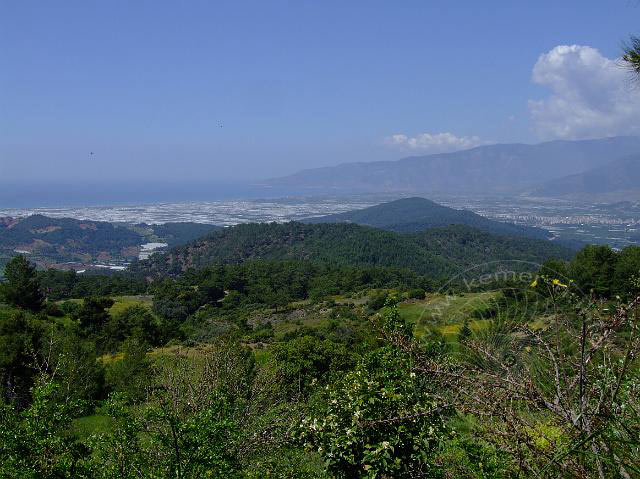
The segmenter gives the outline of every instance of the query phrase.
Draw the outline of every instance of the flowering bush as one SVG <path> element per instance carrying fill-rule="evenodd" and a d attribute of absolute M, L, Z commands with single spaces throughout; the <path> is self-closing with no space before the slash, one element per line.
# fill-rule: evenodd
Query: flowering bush
<path fill-rule="evenodd" d="M 415 374 L 412 356 L 396 347 L 390 345 L 367 354 L 355 368 L 340 380 L 326 388 L 324 405 L 301 421 L 300 436 L 307 448 L 316 452 L 324 459 L 330 472 L 337 478 L 351 478 L 438 477 L 440 472 L 434 463 L 434 449 L 448 433 L 443 419 L 447 409 L 436 397 L 431 388 L 432 384 L 422 375 Z M 383 335 L 410 337 L 412 329 L 400 319 L 394 302 L 389 301 L 380 321 Z"/>

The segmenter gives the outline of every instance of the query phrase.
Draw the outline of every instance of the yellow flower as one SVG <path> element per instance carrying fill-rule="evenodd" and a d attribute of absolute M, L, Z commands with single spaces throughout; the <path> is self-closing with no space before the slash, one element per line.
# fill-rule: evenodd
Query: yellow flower
<path fill-rule="evenodd" d="M 568 286 L 564 284 L 563 284 L 557 279 L 553 279 L 552 283 L 553 283 L 554 286 L 557 286 L 565 288 Z"/>
<path fill-rule="evenodd" d="M 535 288 L 537 286 L 538 282 L 538 280 L 537 279 L 533 281 L 530 285 L 530 287 Z"/>

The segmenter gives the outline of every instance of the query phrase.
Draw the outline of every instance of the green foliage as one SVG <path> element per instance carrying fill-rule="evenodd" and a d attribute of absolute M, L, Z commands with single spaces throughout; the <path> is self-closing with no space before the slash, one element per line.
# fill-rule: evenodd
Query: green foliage
<path fill-rule="evenodd" d="M 43 308 L 44 302 L 44 296 L 37 278 L 35 265 L 31 264 L 24 256 L 19 255 L 15 257 L 6 265 L 4 274 L 6 278 L 7 282 L 0 285 L 0 297 L 9 304 L 32 311 L 39 311 Z"/>
<path fill-rule="evenodd" d="M 84 408 L 77 402 L 59 402 L 52 399 L 58 396 L 56 390 L 58 386 L 53 383 L 44 383 L 36 386 L 33 392 L 33 401 L 29 408 L 20 412 L 6 405 L 1 405 L 0 422 L 0 477 L 23 479 L 51 479 L 65 477 L 82 478 L 91 476 L 84 464 L 87 452 L 85 447 L 66 434 L 73 418 Z"/>
<path fill-rule="evenodd" d="M 513 477 L 513 463 L 515 458 L 505 451 L 500 450 L 467 432 L 466 434 L 460 434 L 444 443 L 438 455 L 438 461 L 442 464 L 445 477 L 476 479 L 507 479 Z"/>
<path fill-rule="evenodd" d="M 386 299 L 385 308 L 381 317 L 381 325 L 383 333 L 389 336 L 396 336 L 400 338 L 413 339 L 413 324 L 405 321 L 399 313 L 397 305 L 399 301 L 397 297 L 390 297 Z"/>
<path fill-rule="evenodd" d="M 640 246 L 628 246 L 618 253 L 615 264 L 612 288 L 614 293 L 622 296 L 626 298 L 630 298 L 632 294 L 638 294 L 640 291 L 640 283 L 637 282 L 640 277 Z"/>
<path fill-rule="evenodd" d="M 55 389 L 55 395 L 51 398 L 66 402 L 83 400 L 87 405 L 91 400 L 103 399 L 104 385 L 104 373 L 102 365 L 97 359 L 97 345 L 93 340 L 82 337 L 75 328 L 64 327 L 57 325 L 48 324 L 44 327 L 43 338 L 38 350 L 36 360 L 47 373 L 53 375 L 58 385 Z"/>
<path fill-rule="evenodd" d="M 415 288 L 408 291 L 407 296 L 408 299 L 416 299 L 421 300 L 425 298 L 426 293 L 424 289 L 419 288 Z"/>
<path fill-rule="evenodd" d="M 635 36 L 631 36 L 629 44 L 625 45 L 622 58 L 626 65 L 636 76 L 640 74 L 640 38 Z"/>
<path fill-rule="evenodd" d="M 410 236 L 422 248 L 444 259 L 448 265 L 447 272 L 452 273 L 457 273 L 464 269 L 473 268 L 474 276 L 484 272 L 489 273 L 499 271 L 505 268 L 502 263 L 506 263 L 508 270 L 517 272 L 522 271 L 530 271 L 534 264 L 539 264 L 549 259 L 571 259 L 575 252 L 551 241 L 520 237 L 502 236 L 497 236 L 463 225 L 453 225 L 448 227 L 434 228 Z"/>
<path fill-rule="evenodd" d="M 250 468 L 246 472 L 246 479 L 331 479 L 325 470 L 324 465 L 317 455 L 307 453 L 302 450 L 294 448 L 284 448 L 276 451 L 271 451 L 263 457 L 260 457 L 253 461 Z"/>
<path fill-rule="evenodd" d="M 137 416 L 133 414 L 128 406 L 127 398 L 119 394 L 112 394 L 105 403 L 104 411 L 113 423 L 108 432 L 104 432 L 90 437 L 88 442 L 92 455 L 92 465 L 98 479 L 129 479 L 140 478 L 142 471 L 148 471 L 152 464 L 152 457 L 145 452 L 142 432 L 144 425 Z"/>
<path fill-rule="evenodd" d="M 501 254 L 546 257 L 556 251 L 526 239 L 498 238 L 468 228 L 450 227 L 406 236 L 350 225 L 287 225 L 254 225 L 218 232 L 200 243 L 167 253 L 167 262 L 154 258 L 149 264 L 164 264 L 148 291 L 154 295 L 152 309 L 138 299 L 125 298 L 118 301 L 94 293 L 136 285 L 142 279 L 92 280 L 70 273 L 47 272 L 35 274 L 49 296 L 67 300 L 58 304 L 48 301 L 40 313 L 0 304 L 0 377 L 5 400 L 0 421 L 0 477 L 184 478 L 201 477 L 298 479 L 435 477 L 512 478 L 518 467 L 511 441 L 495 442 L 486 432 L 510 433 L 503 415 L 522 420 L 518 444 L 534 443 L 522 460 L 533 465 L 538 454 L 569 454 L 569 434 L 544 415 L 520 408 L 533 386 L 542 398 L 555 391 L 544 354 L 563 353 L 559 377 L 574 377 L 577 346 L 570 341 L 581 331 L 571 299 L 579 287 L 563 279 L 565 274 L 605 297 L 631 295 L 640 276 L 640 247 L 617 252 L 589 247 L 570 262 L 550 260 L 543 264 L 536 289 L 505 280 L 501 291 L 457 295 L 454 299 L 434 293 L 437 282 L 408 269 L 368 265 L 397 264 L 407 246 L 403 266 L 412 267 L 440 258 L 423 271 L 444 271 Z M 637 344 L 637 327 L 607 328 L 610 304 L 603 304 L 596 322 L 612 338 L 612 347 L 593 356 L 586 387 L 598 397 L 612 398 L 596 417 L 613 416 L 598 432 L 632 474 L 637 457 L 638 383 L 636 353 L 622 354 L 627 344 Z M 455 387 L 463 365 L 468 368 L 494 365 L 485 381 L 498 381 L 506 370 L 511 387 L 517 387 L 524 371 L 532 374 L 517 402 L 505 395 L 507 408 L 492 416 L 506 389 L 473 386 L 471 401 Z M 455 404 L 458 412 L 472 410 L 484 396 L 490 419 L 470 418 L 478 427 L 466 427 L 449 404 Z M 577 460 L 577 453 L 562 464 L 581 463 L 587 476 L 595 471 L 593 459 Z M 568 312 L 566 327 L 551 331 L 550 321 Z M 208 262 L 213 247 L 216 263 L 200 270 L 182 267 Z M 33 386 L 35 377 L 54 377 L 56 384 Z M 603 458 L 606 473 L 613 471 L 615 458 Z M 542 338 L 554 347 L 546 351 L 535 344 Z M 164 275 L 175 267 L 176 278 Z M 419 335 L 433 326 L 432 335 Z M 453 373 L 443 381 L 439 373 Z"/>
<path fill-rule="evenodd" d="M 140 245 L 149 242 L 165 242 L 171 247 L 187 243 L 221 227 L 196 223 L 168 223 L 160 225 L 150 225 L 144 224 L 130 225 L 100 221 L 81 220 L 70 218 L 53 218 L 40 215 L 32 215 L 24 218 L 17 218 L 11 221 L 11 227 L 5 229 L 0 224 L 0 267 L 5 263 L 5 257 L 15 256 L 14 249 L 23 248 L 31 252 L 31 256 L 39 265 L 80 261 L 84 263 L 102 262 L 112 260 L 120 262 L 133 260 L 137 258 Z M 140 291 L 133 291 L 134 284 L 128 281 L 125 275 L 115 275 L 119 278 L 112 282 L 105 280 L 84 279 L 83 276 L 91 277 L 100 276 L 107 279 L 106 271 L 98 275 L 88 272 L 83 275 L 79 275 L 74 295 L 80 298 L 79 292 L 86 288 L 90 289 L 81 296 L 100 296 L 118 294 L 138 294 Z M 61 285 L 49 280 L 46 285 L 51 287 L 51 295 L 58 299 Z M 64 272 L 67 276 L 63 287 L 69 287 L 71 272 Z"/>
<path fill-rule="evenodd" d="M 26 404 L 34 376 L 36 372 L 33 363 L 33 353 L 38 346 L 41 335 L 37 326 L 31 317 L 25 311 L 0 310 L 0 389 L 1 397 L 21 405 Z"/>
<path fill-rule="evenodd" d="M 147 284 L 144 280 L 125 273 L 103 274 L 95 274 L 88 272 L 78 274 L 74 271 L 60 271 L 52 269 L 45 271 L 38 272 L 38 279 L 49 300 L 56 301 L 67 298 L 83 298 L 93 296 L 135 295 L 145 293 L 147 289 Z"/>
<path fill-rule="evenodd" d="M 153 368 L 153 386 L 147 400 L 134 408 L 128 406 L 128 399 L 118 393 L 107 402 L 107 411 L 115 422 L 115 427 L 95 441 L 93 448 L 98 461 L 97 469 L 111 471 L 110 477 L 119 477 L 120 471 L 138 467 L 142 477 L 177 477 L 181 478 L 204 477 L 240 477 L 242 462 L 256 437 L 254 433 L 260 435 L 260 441 L 270 442 L 268 435 L 275 433 L 272 429 L 267 433 L 252 426 L 253 422 L 267 415 L 259 402 L 263 399 L 262 384 L 270 388 L 273 381 L 262 383 L 255 379 L 253 358 L 246 349 L 233 342 L 220 341 L 194 356 L 177 353 L 159 359 Z M 272 399 L 268 396 L 264 398 L 266 404 L 272 405 Z"/>
<path fill-rule="evenodd" d="M 192 267 L 200 268 L 222 263 L 240 263 L 250 260 L 304 260 L 349 266 L 368 267 L 390 267 L 410 269 L 419 274 L 442 276 L 479 263 L 489 263 L 495 260 L 517 259 L 539 263 L 551 257 L 570 258 L 572 252 L 549 241 L 533 239 L 491 235 L 467 226 L 452 226 L 430 229 L 422 233 L 407 235 L 351 224 L 305 224 L 291 222 L 282 224 L 243 224 L 224 229 L 182 247 L 174 248 L 165 255 L 156 255 L 148 261 L 135 263 L 130 267 L 133 271 L 145 276 L 177 275 Z"/>
<path fill-rule="evenodd" d="M 190 270 L 175 280 L 167 278 L 153 282 L 149 290 L 154 293 L 154 310 L 160 317 L 164 341 L 172 338 L 205 340 L 234 331 L 249 329 L 244 321 L 243 315 L 249 311 L 264 307 L 272 309 L 269 313 L 283 313 L 298 306 L 291 303 L 312 297 L 321 300 L 327 293 L 340 294 L 356 292 L 372 286 L 395 286 L 401 289 L 429 286 L 428 280 L 408 271 L 389 268 L 367 268 L 343 267 L 296 261 L 268 262 L 253 261 L 237 265 L 219 265 L 201 270 Z M 255 342 L 267 342 L 273 339 L 275 333 L 268 322 L 259 322 L 250 335 Z M 347 313 L 343 307 L 341 319 L 355 317 L 351 311 Z"/>
<path fill-rule="evenodd" d="M 214 231 L 222 229 L 220 226 L 199 223 L 187 222 L 182 222 L 178 223 L 167 223 L 151 225 L 142 224 L 136 225 L 153 229 L 153 234 L 171 247 L 184 244 L 194 240 Z"/>
<path fill-rule="evenodd" d="M 615 267 L 616 258 L 616 254 L 609 246 L 595 245 L 589 245 L 577 253 L 575 259 L 571 262 L 569 272 L 571 278 L 575 280 L 579 287 L 587 294 L 591 292 L 599 296 L 605 296 L 611 293 Z"/>
<path fill-rule="evenodd" d="M 355 363 L 354 355 L 349 352 L 344 344 L 340 344 L 329 340 L 323 340 L 310 336 L 302 336 L 283 343 L 279 343 L 274 346 L 272 352 L 279 373 L 294 394 L 307 394 L 316 383 L 324 383 L 329 379 L 337 377 L 337 374 L 351 369 Z"/>
<path fill-rule="evenodd" d="M 123 345 L 122 350 L 122 358 L 109 362 L 105 367 L 105 381 L 106 385 L 110 390 L 123 394 L 132 401 L 139 401 L 145 398 L 151 385 L 152 374 L 150 361 L 147 358 L 147 344 L 135 337 L 126 340 Z"/>
<path fill-rule="evenodd" d="M 447 435 L 446 427 L 443 419 L 445 411 L 429 390 L 429 384 L 413 372 L 411 358 L 393 347 L 387 347 L 366 356 L 354 370 L 332 385 L 328 386 L 326 404 L 315 413 L 304 418 L 301 424 L 301 437 L 306 447 L 316 452 L 326 461 L 329 471 L 337 478 L 409 477 L 421 473 L 428 477 L 438 477 L 437 468 L 434 462 L 434 450 Z"/>
<path fill-rule="evenodd" d="M 567 262 L 557 259 L 551 259 L 544 262 L 538 274 L 551 278 L 555 278 L 560 280 L 566 283 L 569 276 L 569 265 Z M 574 257 L 574 263 L 576 260 Z"/>
<path fill-rule="evenodd" d="M 640 246 L 629 246 L 618 252 L 612 250 L 609 246 L 599 245 L 589 245 L 577 253 L 574 259 L 567 264 L 558 261 L 545 263 L 540 274 L 550 278 L 554 278 L 566 283 L 568 279 L 574 280 L 579 291 L 584 295 L 592 294 L 598 297 L 613 297 L 617 295 L 627 299 L 640 290 L 636 284 L 636 280 L 640 275 Z"/>
<path fill-rule="evenodd" d="M 128 338 L 136 338 L 138 342 L 143 342 L 147 343 L 151 346 L 158 346 L 162 344 L 163 336 L 162 328 L 160 322 L 156 319 L 148 308 L 140 305 L 134 305 L 128 307 L 122 311 L 111 316 L 104 325 L 100 333 L 101 338 L 101 347 L 102 351 L 115 352 L 122 343 Z"/>
<path fill-rule="evenodd" d="M 184 280 L 178 281 L 174 281 L 168 278 L 153 284 L 152 289 L 154 296 L 153 306 L 155 311 L 167 320 L 171 322 L 178 323 L 182 322 L 190 315 L 194 313 L 203 306 L 208 304 L 217 305 L 219 300 L 223 297 L 224 293 L 221 286 L 214 283 L 212 279 L 206 277 L 202 278 L 202 282 L 198 283 L 198 278 L 190 278 L 188 277 Z"/>
<path fill-rule="evenodd" d="M 371 296 L 367 304 L 369 308 L 373 311 L 377 311 L 381 309 L 386 304 L 388 297 L 388 293 L 385 291 L 378 291 Z"/>
<path fill-rule="evenodd" d="M 206 407 L 189 416 L 182 416 L 161 405 L 149 405 L 144 408 L 141 415 L 131 414 L 123 396 L 113 395 L 105 407 L 115 425 L 109 433 L 98 436 L 93 440 L 93 465 L 97 477 L 106 479 L 144 477 L 171 477 L 178 478 L 217 477 L 231 478 L 239 477 L 239 465 L 231 447 L 236 434 L 236 426 L 231 416 L 231 409 L 227 401 L 222 397 L 211 398 Z"/>
<path fill-rule="evenodd" d="M 141 237 L 126 227 L 106 222 L 75 220 L 71 218 L 51 218 L 41 215 L 32 215 L 21 220 L 10 228 L 0 229 L 0 245 L 7 247 L 16 247 L 21 245 L 30 244 L 38 240 L 50 245 L 48 253 L 57 258 L 66 258 L 62 252 L 63 250 L 80 251 L 87 253 L 94 254 L 106 251 L 119 251 L 124 248 L 141 244 Z"/>
<path fill-rule="evenodd" d="M 112 307 L 114 303 L 113 299 L 102 297 L 89 297 L 84 299 L 82 305 L 75 313 L 73 317 L 79 324 L 85 334 L 96 334 L 105 326 L 110 319 L 108 309 Z"/>
<path fill-rule="evenodd" d="M 472 334 L 471 328 L 470 328 L 468 319 L 465 319 L 465 320 L 458 334 L 458 340 L 461 344 L 462 343 L 470 338 Z"/>
<path fill-rule="evenodd" d="M 55 317 L 59 318 L 64 316 L 65 314 L 64 312 L 57 303 L 55 303 L 48 301 L 45 305 L 44 311 L 47 316 Z"/>

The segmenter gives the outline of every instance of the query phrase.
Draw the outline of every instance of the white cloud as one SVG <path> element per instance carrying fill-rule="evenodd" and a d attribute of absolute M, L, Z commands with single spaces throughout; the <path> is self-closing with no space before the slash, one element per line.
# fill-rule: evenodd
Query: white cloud
<path fill-rule="evenodd" d="M 404 134 L 395 134 L 385 139 L 385 143 L 390 145 L 406 147 L 415 150 L 423 150 L 432 153 L 448 152 L 472 148 L 476 146 L 487 144 L 488 142 L 481 140 L 478 136 L 466 137 L 458 137 L 453 134 L 448 132 L 434 134 L 426 133 L 419 134 L 414 137 L 410 137 Z"/>
<path fill-rule="evenodd" d="M 640 91 L 632 85 L 628 71 L 623 68 L 619 60 L 606 58 L 597 50 L 591 47 L 575 45 L 561 45 L 540 56 L 533 69 L 532 79 L 536 83 L 550 89 L 551 94 L 546 100 L 529 100 L 529 107 L 537 134 L 544 139 L 560 138 L 573 139 L 640 134 Z"/>

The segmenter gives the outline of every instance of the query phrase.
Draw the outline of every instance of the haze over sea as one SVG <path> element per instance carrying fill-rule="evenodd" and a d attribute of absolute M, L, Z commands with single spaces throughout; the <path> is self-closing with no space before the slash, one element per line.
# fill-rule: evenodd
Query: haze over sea
<path fill-rule="evenodd" d="M 135 196 L 131 197 L 130 203 L 109 203 L 107 197 L 104 204 L 83 204 L 52 207 L 46 206 L 0 208 L 0 216 L 22 217 L 33 214 L 40 214 L 50 217 L 62 218 L 66 217 L 98 221 L 155 224 L 173 222 L 191 222 L 213 224 L 225 226 L 240 223 L 282 221 L 294 220 L 308 217 L 342 212 L 367 207 L 399 196 L 371 195 L 361 196 L 353 195 L 348 197 L 322 196 L 311 197 L 301 196 L 296 197 L 292 196 L 276 198 L 255 198 L 248 194 L 244 198 L 220 199 L 209 201 L 187 201 L 135 202 Z"/>

